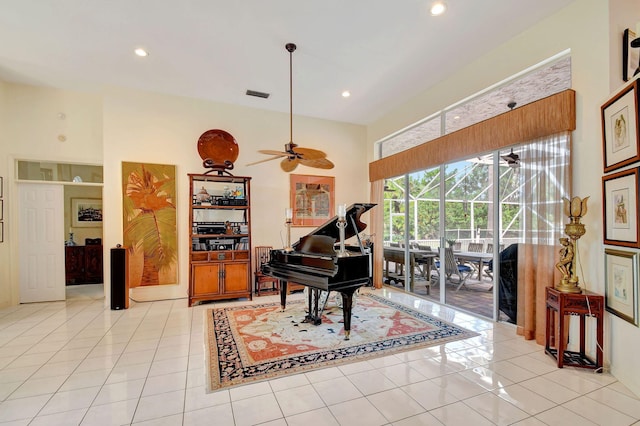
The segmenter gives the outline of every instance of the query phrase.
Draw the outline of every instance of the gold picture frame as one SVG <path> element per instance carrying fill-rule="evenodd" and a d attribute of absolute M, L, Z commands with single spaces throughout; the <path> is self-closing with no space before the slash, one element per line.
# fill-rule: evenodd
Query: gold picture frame
<path fill-rule="evenodd" d="M 328 176 L 300 175 L 290 174 L 290 206 L 293 212 L 292 222 L 292 226 L 300 227 L 319 226 L 335 216 L 335 178 Z"/>

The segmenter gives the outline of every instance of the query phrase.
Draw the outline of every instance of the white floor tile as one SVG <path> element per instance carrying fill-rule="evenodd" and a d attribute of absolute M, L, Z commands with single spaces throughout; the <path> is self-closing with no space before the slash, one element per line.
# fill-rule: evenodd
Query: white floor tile
<path fill-rule="evenodd" d="M 327 407 L 317 409 L 286 417 L 286 426 L 339 426 L 339 424 Z"/>
<path fill-rule="evenodd" d="M 501 398 L 491 393 L 485 393 L 465 400 L 464 403 L 496 425 L 508 425 L 526 419 L 530 415 Z"/>
<path fill-rule="evenodd" d="M 534 415 L 547 410 L 556 406 L 557 404 L 530 390 L 518 384 L 512 385 L 497 389 L 493 391 L 494 394 L 515 406 L 531 415 Z"/>
<path fill-rule="evenodd" d="M 388 423 L 387 419 L 376 408 L 367 398 L 357 398 L 359 399 L 352 400 L 329 406 L 329 409 L 340 425 L 366 425 L 371 426 L 384 425 Z"/>
<path fill-rule="evenodd" d="M 84 389 L 55 393 L 43 408 L 38 414 L 39 416 L 52 414 L 80 409 L 85 409 L 91 406 L 100 388 L 101 387 L 94 387 L 92 388 L 84 388 Z"/>
<path fill-rule="evenodd" d="M 183 388 L 183 390 L 174 391 L 155 395 L 141 397 L 134 415 L 134 421 L 137 422 L 154 419 L 176 414 L 183 412 L 185 392 Z"/>
<path fill-rule="evenodd" d="M 394 422 L 409 417 L 425 412 L 425 409 L 417 402 L 412 398 L 408 398 L 406 393 L 402 390 L 397 388 L 367 396 L 367 398 L 376 408 L 389 422 Z"/>
<path fill-rule="evenodd" d="M 90 407 L 80 425 L 103 426 L 115 426 L 129 424 L 132 422 L 134 413 L 138 404 L 138 399 L 132 399 L 130 400 L 120 401 L 109 404 L 99 405 Z"/>
<path fill-rule="evenodd" d="M 280 408 L 274 394 L 266 394 L 244 399 L 233 401 L 231 403 L 236 426 L 240 426 L 253 425 L 281 418 L 284 417 Z"/>
<path fill-rule="evenodd" d="M 489 322 L 385 287 L 377 293 L 480 333 L 477 337 L 388 356 L 210 392 L 206 388 L 203 314 L 210 306 L 187 307 L 186 300 L 134 303 L 126 311 L 112 311 L 104 306 L 102 287 L 90 285 L 72 289 L 78 295 L 65 301 L 0 308 L 0 423 L 11 425 L 124 425 L 169 426 L 206 424 L 274 426 L 360 424 L 406 426 L 511 424 L 521 426 L 607 424 L 640 424 L 640 398 L 608 374 L 597 374 L 590 370 L 570 368 L 559 369 L 539 344 L 516 337 L 513 325 Z M 216 302 L 217 307 L 247 304 L 244 300 Z M 258 302 L 279 301 L 278 296 L 265 296 Z"/>
<path fill-rule="evenodd" d="M 284 416 L 290 416 L 325 406 L 324 402 L 312 385 L 306 385 L 290 389 L 274 392 L 276 398 Z"/>
<path fill-rule="evenodd" d="M 568 409 L 558 405 L 557 407 L 534 416 L 549 426 L 589 426 L 597 424 L 579 415 Z"/>
<path fill-rule="evenodd" d="M 23 419 L 29 419 L 35 416 L 47 402 L 51 398 L 51 394 L 46 395 L 42 395 L 24 398 L 9 400 L 4 401 L 0 403 L 0 422 L 5 422 Z"/>
<path fill-rule="evenodd" d="M 218 405 L 184 413 L 184 423 L 177 423 L 177 425 L 192 426 L 211 426 L 214 422 L 216 426 L 234 426 L 234 418 L 231 403 L 225 403 L 227 404 Z"/>
<path fill-rule="evenodd" d="M 29 424 L 31 426 L 66 426 L 79 425 L 89 408 L 83 408 L 52 414 L 41 414 L 34 418 Z"/>
<path fill-rule="evenodd" d="M 313 384 L 313 387 L 320 396 L 326 405 L 331 405 L 358 398 L 364 396 L 348 378 L 344 377 L 339 377 L 339 378 L 318 382 Z"/>
<path fill-rule="evenodd" d="M 589 398 L 582 396 L 582 397 L 575 399 L 563 404 L 564 407 L 582 416 L 587 418 L 597 424 L 605 424 L 608 426 L 619 426 L 633 424 L 635 419 L 614 409 L 609 406 Z"/>
<path fill-rule="evenodd" d="M 440 421 L 444 425 L 462 425 L 485 426 L 493 426 L 493 423 L 462 402 L 457 402 L 457 403 L 444 406 L 430 411 L 430 413 Z"/>

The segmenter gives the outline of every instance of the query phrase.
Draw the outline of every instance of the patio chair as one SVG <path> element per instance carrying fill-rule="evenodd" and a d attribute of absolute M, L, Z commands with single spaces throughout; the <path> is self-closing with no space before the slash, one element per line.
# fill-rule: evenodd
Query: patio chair
<path fill-rule="evenodd" d="M 483 243 L 478 243 L 470 242 L 468 245 L 468 251 L 471 252 L 482 252 L 483 250 Z"/>
<path fill-rule="evenodd" d="M 467 279 L 473 272 L 473 268 L 467 265 L 458 263 L 454 255 L 453 250 L 450 246 L 445 249 L 445 273 L 446 281 L 457 284 L 456 293 L 464 285 Z M 435 262 L 436 268 L 436 276 L 439 280 L 440 268 L 440 262 L 439 260 Z M 452 275 L 456 275 L 458 278 L 457 282 L 452 280 Z"/>

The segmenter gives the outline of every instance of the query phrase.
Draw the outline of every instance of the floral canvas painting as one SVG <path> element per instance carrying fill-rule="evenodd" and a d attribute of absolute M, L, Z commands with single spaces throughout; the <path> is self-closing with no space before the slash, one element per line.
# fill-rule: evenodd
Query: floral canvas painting
<path fill-rule="evenodd" d="M 130 287 L 177 284 L 177 232 L 175 180 L 175 165 L 122 162 L 123 215 L 123 245 L 129 250 L 129 281 Z"/>

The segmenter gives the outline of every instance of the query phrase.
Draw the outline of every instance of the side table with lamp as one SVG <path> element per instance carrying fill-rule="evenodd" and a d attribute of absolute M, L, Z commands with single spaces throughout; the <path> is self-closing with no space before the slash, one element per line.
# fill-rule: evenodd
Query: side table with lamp
<path fill-rule="evenodd" d="M 603 359 L 603 328 L 604 296 L 583 290 L 579 286 L 579 279 L 575 271 L 576 257 L 576 241 L 585 233 L 584 224 L 580 223 L 580 218 L 586 214 L 588 196 L 583 199 L 574 196 L 571 200 L 565 199 L 564 206 L 565 213 L 571 221 L 565 227 L 565 232 L 569 238 L 564 237 L 560 238 L 562 247 L 560 251 L 561 257 L 556 267 L 562 274 L 561 282 L 555 287 L 547 287 L 545 292 L 546 300 L 546 325 L 545 352 L 556 359 L 558 368 L 569 366 L 592 369 L 602 373 Z M 578 316 L 580 320 L 579 335 L 579 351 L 567 351 L 567 345 L 570 336 L 566 330 L 569 323 L 565 322 L 567 315 Z M 596 355 L 594 360 L 586 354 L 586 318 L 595 318 L 596 324 Z"/>

